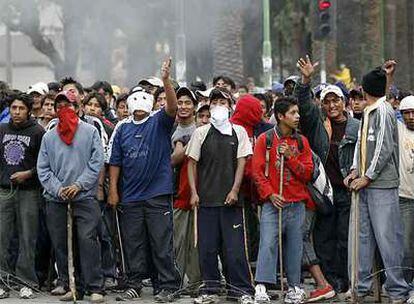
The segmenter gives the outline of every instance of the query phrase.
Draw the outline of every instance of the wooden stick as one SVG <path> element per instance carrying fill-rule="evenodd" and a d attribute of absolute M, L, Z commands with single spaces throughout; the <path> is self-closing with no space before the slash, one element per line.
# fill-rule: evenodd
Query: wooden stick
<path fill-rule="evenodd" d="M 351 273 L 351 286 L 352 302 L 357 304 L 358 300 L 357 290 L 358 278 L 358 272 L 359 242 L 359 193 L 356 191 L 352 191 L 352 206 L 351 213 L 352 229 L 352 242 Z"/>
<path fill-rule="evenodd" d="M 193 223 L 194 241 L 194 248 L 196 248 L 198 244 L 198 208 L 196 205 L 193 210 Z"/>
<path fill-rule="evenodd" d="M 72 294 L 73 299 L 73 303 L 76 303 L 76 286 L 74 272 L 74 267 L 73 246 L 73 222 L 72 207 L 72 203 L 73 202 L 69 201 L 67 211 L 67 236 L 68 258 L 68 265 L 69 287 Z"/>
<path fill-rule="evenodd" d="M 118 214 L 118 210 L 116 208 L 115 211 L 115 217 L 117 230 L 119 246 L 121 256 L 122 274 L 124 276 L 126 275 L 126 271 L 125 260 L 124 255 L 122 238 L 121 233 L 120 227 Z"/>
<path fill-rule="evenodd" d="M 280 277 L 280 281 L 282 297 L 284 296 L 284 288 L 283 284 L 284 279 L 283 275 L 283 252 L 282 239 L 283 235 L 282 231 L 283 227 L 282 222 L 282 208 L 279 208 L 278 234 L 279 242 L 279 263 Z M 279 196 L 282 197 L 283 195 L 283 188 L 284 166 L 284 156 L 282 153 L 280 161 L 280 173 L 279 192 Z"/>

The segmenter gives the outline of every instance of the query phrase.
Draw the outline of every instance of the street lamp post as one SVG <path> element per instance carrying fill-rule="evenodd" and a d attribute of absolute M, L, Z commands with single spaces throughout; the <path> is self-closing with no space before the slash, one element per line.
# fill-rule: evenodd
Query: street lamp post
<path fill-rule="evenodd" d="M 262 54 L 263 72 L 263 80 L 264 88 L 269 89 L 272 85 L 272 61 L 271 52 L 270 29 L 270 9 L 269 0 L 263 0 L 263 50 Z"/>

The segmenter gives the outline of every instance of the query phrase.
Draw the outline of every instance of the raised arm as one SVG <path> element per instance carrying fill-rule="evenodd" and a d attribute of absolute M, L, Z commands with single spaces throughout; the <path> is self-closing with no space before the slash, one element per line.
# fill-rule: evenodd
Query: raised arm
<path fill-rule="evenodd" d="M 167 101 L 166 102 L 165 110 L 168 115 L 172 117 L 176 117 L 177 107 L 177 101 L 176 94 L 170 79 L 170 72 L 172 59 L 170 58 L 163 62 L 161 70 L 161 75 L 164 86 Z"/>

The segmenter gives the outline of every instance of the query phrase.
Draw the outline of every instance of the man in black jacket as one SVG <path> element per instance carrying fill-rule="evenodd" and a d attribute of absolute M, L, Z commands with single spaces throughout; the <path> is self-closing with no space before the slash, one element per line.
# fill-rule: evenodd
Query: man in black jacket
<path fill-rule="evenodd" d="M 344 96 L 339 87 L 332 85 L 326 87 L 321 93 L 321 108 L 312 102 L 310 83 L 316 66 L 307 55 L 306 59 L 299 59 L 297 65 L 302 74 L 302 80 L 298 82 L 295 88 L 295 93 L 299 101 L 300 119 L 301 130 L 308 139 L 312 149 L 322 160 L 329 178 L 333 186 L 334 202 L 335 208 L 332 214 L 328 215 L 317 214 L 315 226 L 313 233 L 315 250 L 320 260 L 321 267 L 329 282 L 337 292 L 344 292 L 348 290 L 347 258 L 349 216 L 351 200 L 346 188 L 343 184 L 343 179 L 349 174 L 353 159 L 354 151 L 358 135 L 359 121 L 351 117 L 346 113 Z"/>
<path fill-rule="evenodd" d="M 35 271 L 35 253 L 38 225 L 38 216 L 40 200 L 40 186 L 36 172 L 36 164 L 41 142 L 44 132 L 43 128 L 31 116 L 31 112 L 33 101 L 32 97 L 23 93 L 19 93 L 10 97 L 9 108 L 10 106 L 11 119 L 9 123 L 0 124 L 0 247 L 0 277 L 13 271 L 8 263 L 8 251 L 11 241 L 17 230 L 19 242 L 19 248 L 15 272 L 18 277 L 32 284 L 37 284 L 37 279 Z M 33 291 L 27 287 L 22 287 L 20 291 L 20 297 L 26 299 L 34 297 Z M 7 298 L 9 294 L 7 288 L 0 284 L 0 298 Z"/>

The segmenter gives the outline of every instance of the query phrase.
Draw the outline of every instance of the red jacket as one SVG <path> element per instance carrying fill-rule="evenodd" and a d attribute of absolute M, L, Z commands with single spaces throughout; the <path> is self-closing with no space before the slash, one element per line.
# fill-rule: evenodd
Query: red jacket
<path fill-rule="evenodd" d="M 288 159 L 285 159 L 283 179 L 283 196 L 286 202 L 290 202 L 305 201 L 307 204 L 310 199 L 310 195 L 307 189 L 306 184 L 311 180 L 313 169 L 313 164 L 311 150 L 307 139 L 301 135 L 303 143 L 303 149 L 299 152 L 298 145 L 298 140 L 293 137 L 285 137 L 279 138 L 274 134 L 272 147 L 270 150 L 269 173 L 269 178 L 265 177 L 266 155 L 266 134 L 264 133 L 258 137 L 254 151 L 252 167 L 253 167 L 253 178 L 255 179 L 260 197 L 264 201 L 268 200 L 271 194 L 279 194 L 280 166 L 279 156 L 277 154 L 277 146 L 282 142 L 286 141 L 290 147 L 293 147 L 294 155 Z"/>

